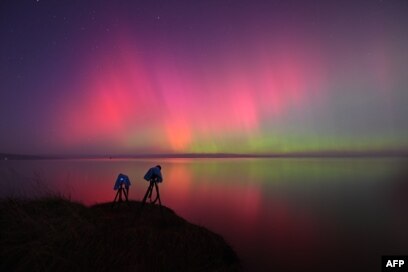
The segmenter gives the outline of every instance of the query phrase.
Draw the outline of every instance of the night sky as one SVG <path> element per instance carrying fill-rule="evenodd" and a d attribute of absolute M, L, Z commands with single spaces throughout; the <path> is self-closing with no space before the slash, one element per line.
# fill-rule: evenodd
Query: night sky
<path fill-rule="evenodd" d="M 113 154 L 180 153 L 273 153 L 344 151 L 382 151 L 408 150 L 408 0 L 336 1 L 325 0 L 315 1 L 190 1 L 147 0 L 143 1 L 2 1 L 0 5 L 0 152 L 28 154 Z"/>

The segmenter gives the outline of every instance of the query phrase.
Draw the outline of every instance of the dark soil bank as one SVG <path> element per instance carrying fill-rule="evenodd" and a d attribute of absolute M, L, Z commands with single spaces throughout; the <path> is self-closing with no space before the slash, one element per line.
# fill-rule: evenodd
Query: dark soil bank
<path fill-rule="evenodd" d="M 37 200 L 4 200 L 0 202 L 0 226 L 1 230 L 0 243 L 0 271 L 237 271 L 241 270 L 237 256 L 219 235 L 213 233 L 204 228 L 189 223 L 175 214 L 171 209 L 163 207 L 162 213 L 157 205 L 146 205 L 139 217 L 135 217 L 140 207 L 140 202 L 119 203 L 114 207 L 109 203 L 88 207 L 60 198 L 48 198 Z"/>

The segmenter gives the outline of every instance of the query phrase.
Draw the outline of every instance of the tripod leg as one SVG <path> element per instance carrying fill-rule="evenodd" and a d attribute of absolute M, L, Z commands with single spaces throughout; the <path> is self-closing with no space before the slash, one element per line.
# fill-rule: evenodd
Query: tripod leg
<path fill-rule="evenodd" d="M 127 206 L 129 206 L 128 199 L 128 188 L 124 188 L 123 191 L 124 196 L 125 198 L 125 202 Z"/>
<path fill-rule="evenodd" d="M 141 207 L 140 208 L 136 214 L 135 219 L 136 220 L 141 214 L 144 207 L 146 203 L 147 198 L 149 194 L 149 191 L 150 193 L 153 186 L 153 185 L 154 184 L 150 183 L 148 188 L 146 192 L 142 201 Z"/>
<path fill-rule="evenodd" d="M 118 190 L 113 201 L 112 206 L 113 207 L 114 206 L 118 196 L 119 192 Z"/>
<path fill-rule="evenodd" d="M 150 191 L 151 193 L 151 190 L 152 184 L 150 184 L 146 192 L 142 201 L 142 208 L 146 202 L 147 198 L 149 194 Z"/>
<path fill-rule="evenodd" d="M 153 205 L 154 204 L 157 202 L 159 196 L 157 192 L 157 188 L 156 190 L 156 194 L 154 200 L 150 199 L 150 201 Z M 157 187 L 156 183 L 155 182 L 155 187 Z M 152 192 L 153 190 L 155 188 L 152 188 Z M 153 191 L 152 194 L 153 196 Z"/>
<path fill-rule="evenodd" d="M 159 202 L 160 211 L 163 218 L 163 213 L 162 208 L 161 201 L 160 197 L 159 188 L 156 182 L 155 185 L 157 196 L 157 198 Z"/>
<path fill-rule="evenodd" d="M 157 199 L 159 200 L 159 204 L 161 207 L 161 201 L 160 197 L 159 188 L 157 184 L 155 183 L 156 192 L 157 194 Z"/>
<path fill-rule="evenodd" d="M 125 199 L 127 203 L 128 201 L 129 188 L 126 188 L 124 191 Z"/>
<path fill-rule="evenodd" d="M 122 194 L 123 188 L 119 188 L 118 192 L 119 190 L 119 202 L 120 202 L 124 201 L 122 199 Z"/>
<path fill-rule="evenodd" d="M 153 191 L 153 187 L 152 183 L 149 187 L 149 194 L 148 196 L 151 204 L 152 201 L 152 195 Z"/>

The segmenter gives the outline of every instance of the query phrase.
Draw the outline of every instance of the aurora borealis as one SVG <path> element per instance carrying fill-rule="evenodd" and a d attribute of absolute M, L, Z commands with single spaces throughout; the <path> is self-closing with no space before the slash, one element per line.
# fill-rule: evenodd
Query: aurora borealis
<path fill-rule="evenodd" d="M 383 151 L 408 150 L 408 2 L 403 0 L 365 1 L 82 1 L 41 1 L 3 1 L 0 5 L 0 59 L 0 152 L 29 154 L 139 154 L 162 153 L 239 153 L 266 154 L 300 152 L 350 151 Z"/>

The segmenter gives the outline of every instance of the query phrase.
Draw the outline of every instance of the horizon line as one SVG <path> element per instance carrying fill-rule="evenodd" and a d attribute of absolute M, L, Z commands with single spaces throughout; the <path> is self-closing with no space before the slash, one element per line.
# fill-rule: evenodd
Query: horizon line
<path fill-rule="evenodd" d="M 0 160 L 46 159 L 99 159 L 103 158 L 112 159 L 140 159 L 147 158 L 145 159 L 154 158 L 320 158 L 344 158 L 351 157 L 349 158 L 368 157 L 408 157 L 408 150 L 378 150 L 356 151 L 344 151 L 332 150 L 330 151 L 300 152 L 289 152 L 285 153 L 281 152 L 271 153 L 193 153 L 157 153 L 123 154 L 41 154 L 34 154 L 0 153 Z"/>

